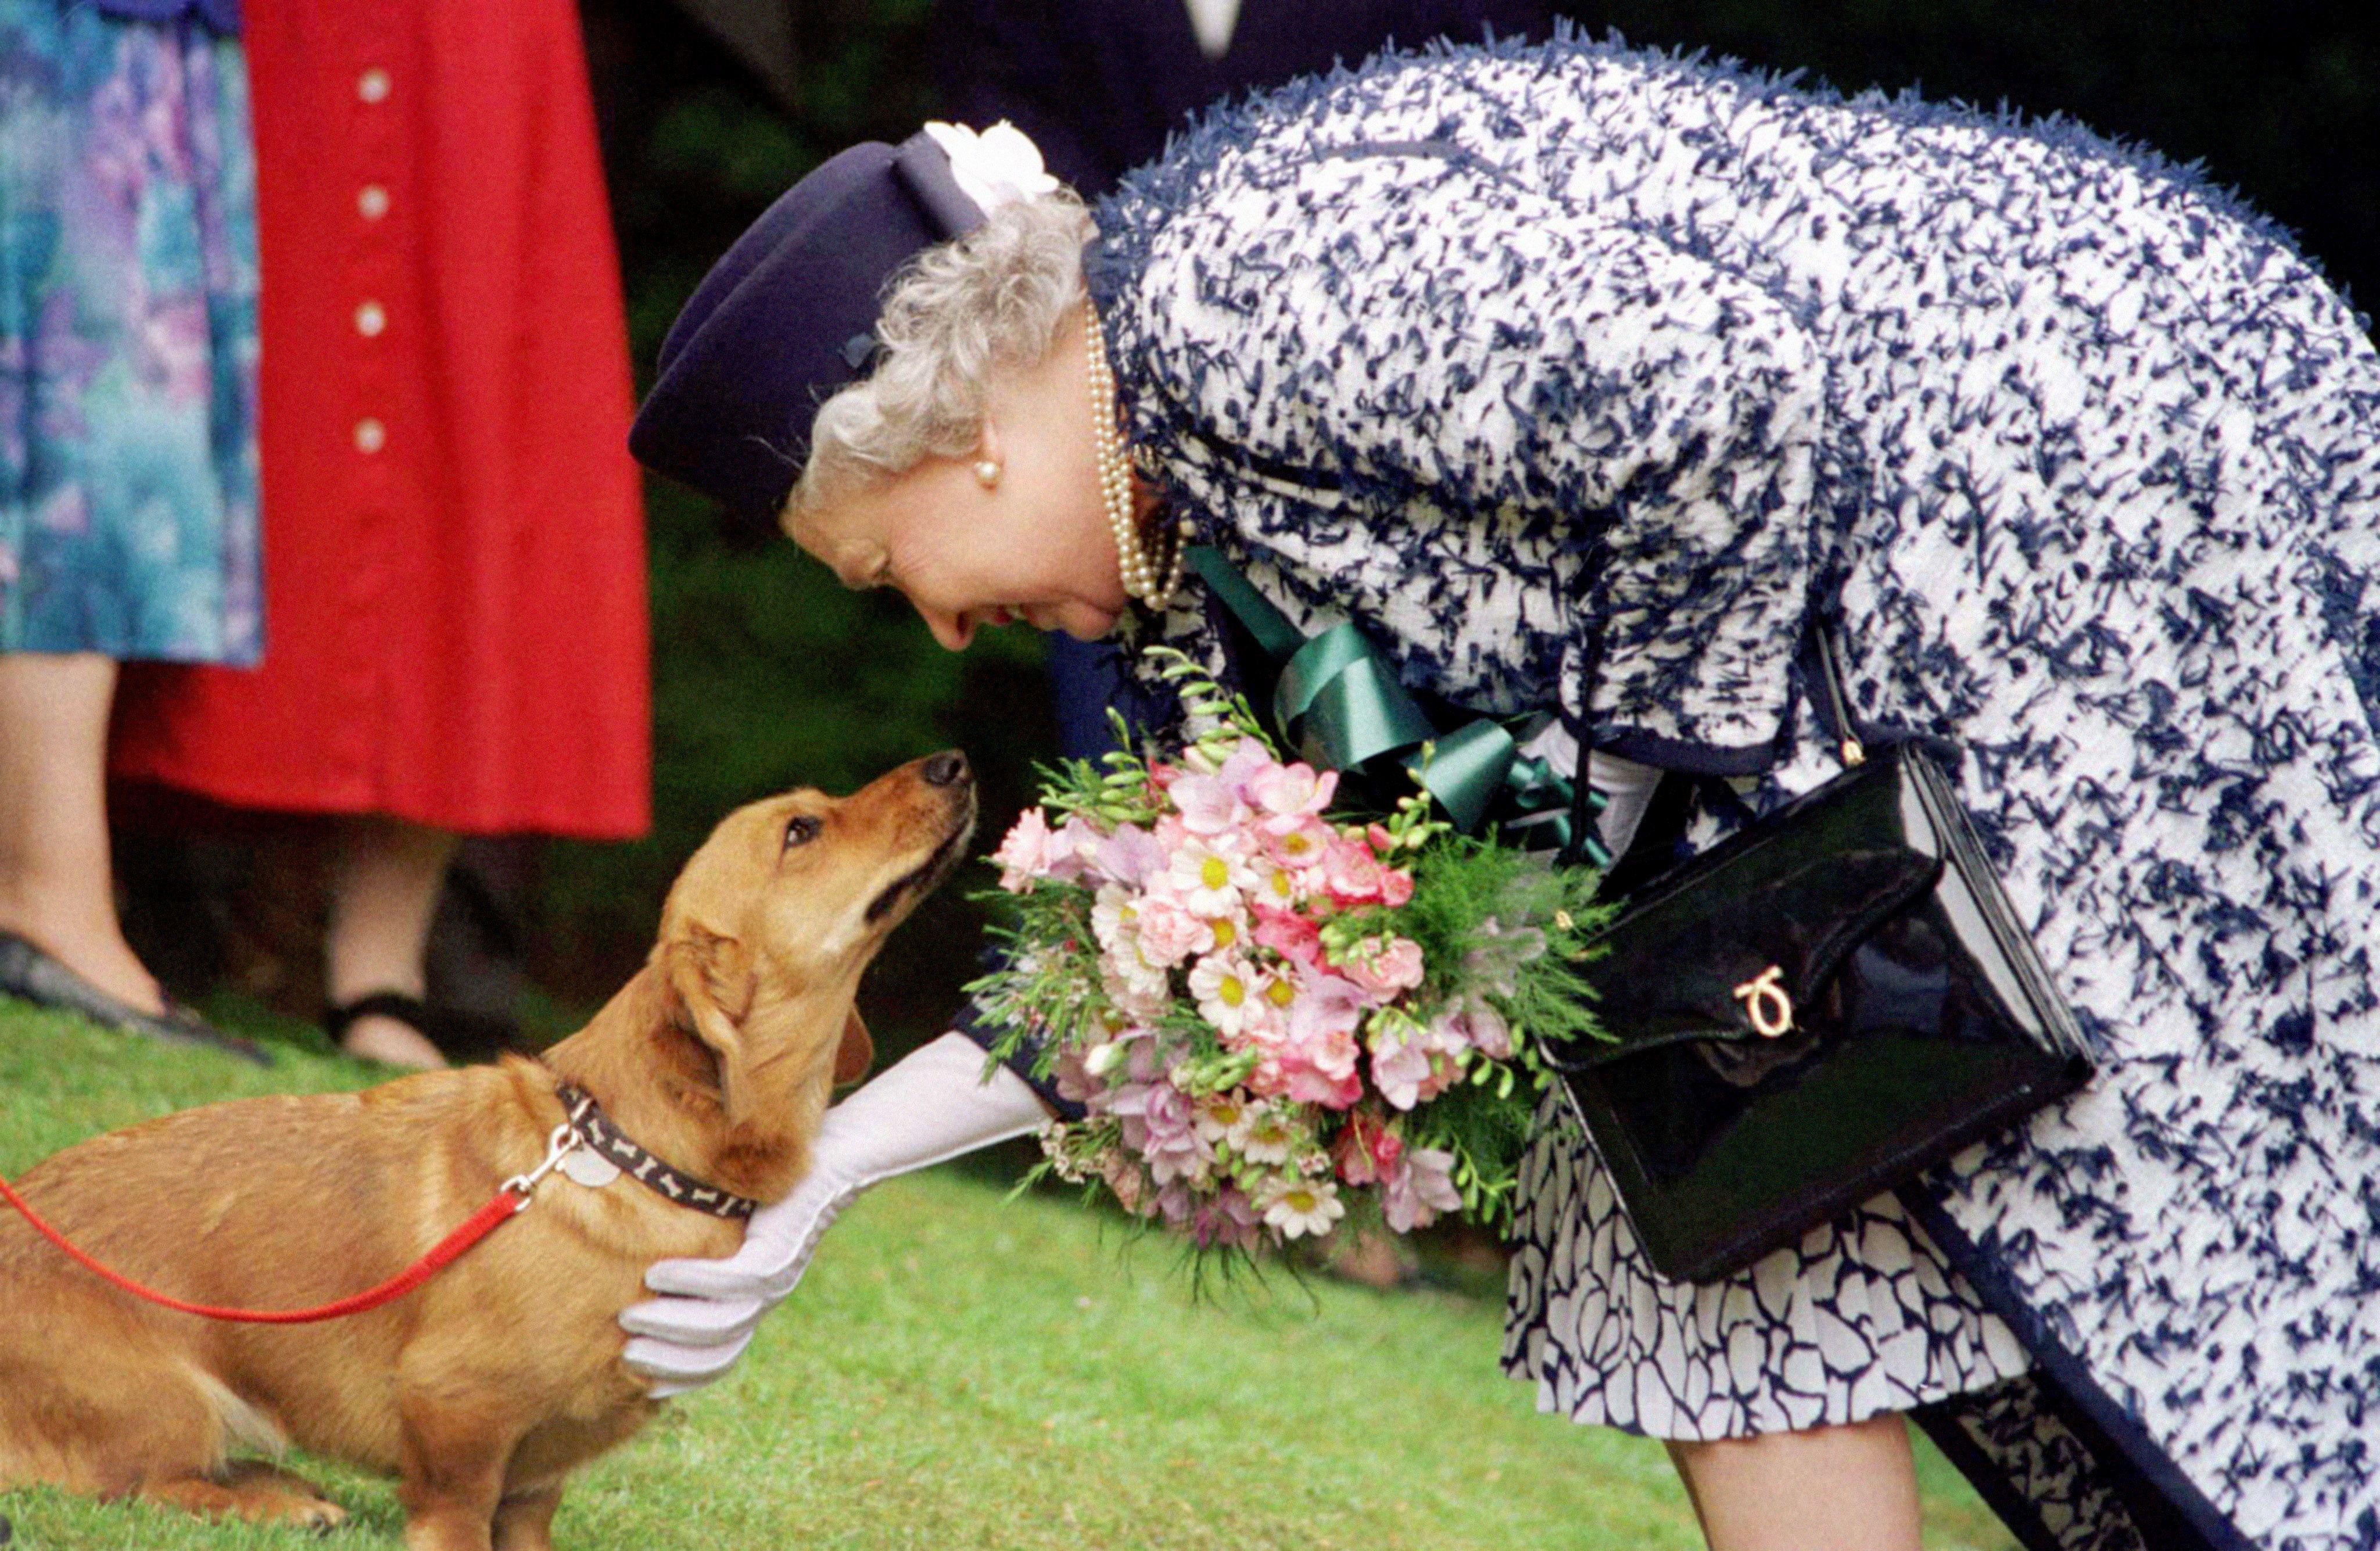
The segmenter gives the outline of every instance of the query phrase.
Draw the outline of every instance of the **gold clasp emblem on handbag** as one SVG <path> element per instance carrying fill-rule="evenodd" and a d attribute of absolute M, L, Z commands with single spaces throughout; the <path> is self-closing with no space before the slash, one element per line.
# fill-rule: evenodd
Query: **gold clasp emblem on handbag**
<path fill-rule="evenodd" d="M 1792 1030 L 1793 1011 L 1791 998 L 1779 983 L 1782 975 L 1781 966 L 1771 965 L 1759 975 L 1734 988 L 1732 996 L 1743 1003 L 1748 1017 L 1756 1033 L 1767 1038 L 1778 1038 Z"/>

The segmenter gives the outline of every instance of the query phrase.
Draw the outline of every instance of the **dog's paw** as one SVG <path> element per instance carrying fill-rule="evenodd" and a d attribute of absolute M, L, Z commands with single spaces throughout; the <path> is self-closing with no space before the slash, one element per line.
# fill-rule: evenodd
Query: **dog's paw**
<path fill-rule="evenodd" d="M 325 1499 L 318 1499 L 305 1505 L 295 1513 L 289 1521 L 295 1526 L 318 1534 L 327 1534 L 345 1524 L 348 1517 L 346 1510 L 337 1504 Z"/>

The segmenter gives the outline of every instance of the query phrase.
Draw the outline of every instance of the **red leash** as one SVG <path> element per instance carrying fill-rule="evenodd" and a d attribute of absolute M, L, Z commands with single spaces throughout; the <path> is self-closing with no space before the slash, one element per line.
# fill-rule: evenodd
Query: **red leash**
<path fill-rule="evenodd" d="M 493 1198 L 406 1271 L 367 1291 L 313 1308 L 282 1311 L 229 1309 L 189 1303 L 150 1289 L 97 1262 L 46 1222 L 0 1177 L 0 1194 L 44 1238 L 80 1266 L 121 1290 L 164 1307 L 223 1322 L 288 1325 L 322 1322 L 370 1310 L 406 1295 L 469 1250 L 490 1233 L 530 1205 L 535 1186 L 579 1140 L 566 1123 L 556 1128 L 550 1140 L 546 1158 L 534 1171 L 507 1180 Z"/>

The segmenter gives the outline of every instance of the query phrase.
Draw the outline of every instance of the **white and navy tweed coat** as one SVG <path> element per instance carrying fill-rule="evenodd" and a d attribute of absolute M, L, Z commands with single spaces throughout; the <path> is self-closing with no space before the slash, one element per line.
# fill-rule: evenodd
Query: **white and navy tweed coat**
<path fill-rule="evenodd" d="M 2102 1048 L 2103 1075 L 2081 1096 L 1942 1169 L 1906 1208 L 1890 1198 L 1721 1285 L 1677 1288 L 1645 1268 L 1591 1155 L 1549 1131 L 1531 1157 L 1506 1360 L 1552 1410 L 1674 1438 L 1730 1436 L 1914 1409 L 2033 1547 L 2380 1547 L 2380 362 L 2359 321 L 2279 234 L 2190 175 L 2076 130 L 1878 99 L 1840 100 L 1698 63 L 1566 39 L 1389 58 L 1216 114 L 1100 207 L 1089 269 L 1138 454 L 1181 511 L 1307 630 L 1353 618 L 1418 686 L 1480 711 L 1557 706 L 1617 755 L 1728 778 L 1762 807 L 1833 773 L 1797 662 L 1810 612 L 1837 622 L 1866 732 L 1940 746 L 2056 980 Z M 1220 636 L 1195 606 L 1160 621 L 1158 635 L 1213 656 Z M 1578 703 L 1587 652 L 1602 658 L 1593 706 Z"/>

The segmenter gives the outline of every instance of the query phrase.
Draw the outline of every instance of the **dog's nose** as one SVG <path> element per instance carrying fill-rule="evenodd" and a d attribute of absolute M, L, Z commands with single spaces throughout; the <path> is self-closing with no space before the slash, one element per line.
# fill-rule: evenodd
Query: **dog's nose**
<path fill-rule="evenodd" d="M 962 751 L 949 750 L 931 757 L 925 761 L 920 773 L 925 782 L 934 786 L 950 786 L 956 785 L 969 779 L 970 773 L 967 759 Z"/>

